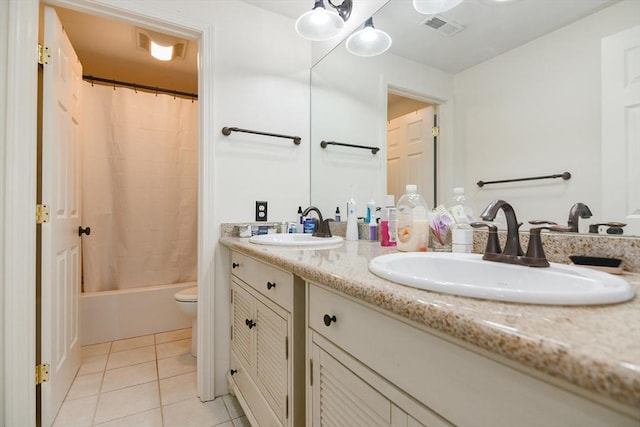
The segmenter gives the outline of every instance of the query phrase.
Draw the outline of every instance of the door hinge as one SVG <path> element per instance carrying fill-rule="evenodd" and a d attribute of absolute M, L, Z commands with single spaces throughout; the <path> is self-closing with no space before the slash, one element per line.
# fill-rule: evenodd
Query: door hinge
<path fill-rule="evenodd" d="M 289 414 L 289 399 L 287 394 L 286 399 L 286 411 L 285 418 L 287 418 L 288 420 Z"/>
<path fill-rule="evenodd" d="M 45 382 L 49 382 L 49 368 L 50 368 L 49 364 L 43 363 L 45 364 L 42 364 L 36 365 L 36 385 L 39 385 Z"/>
<path fill-rule="evenodd" d="M 51 57 L 49 48 L 44 46 L 40 44 L 38 44 L 38 64 L 40 65 L 44 65 L 48 64 Z"/>
<path fill-rule="evenodd" d="M 289 352 L 288 341 L 288 337 L 289 336 L 285 337 L 285 360 L 288 360 Z"/>
<path fill-rule="evenodd" d="M 309 363 L 310 371 L 310 386 L 313 386 L 313 359 L 310 359 Z"/>
<path fill-rule="evenodd" d="M 40 204 L 37 204 L 36 209 L 36 224 L 41 224 L 48 223 L 49 221 L 49 206 Z"/>
<path fill-rule="evenodd" d="M 432 136 L 434 137 L 438 137 L 439 135 L 440 130 L 438 126 L 434 126 L 433 128 L 432 126 Z"/>

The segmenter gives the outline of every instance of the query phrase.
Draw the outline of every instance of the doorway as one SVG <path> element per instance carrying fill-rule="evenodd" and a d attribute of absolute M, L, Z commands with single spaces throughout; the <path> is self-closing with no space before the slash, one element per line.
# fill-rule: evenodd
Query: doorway
<path fill-rule="evenodd" d="M 409 95 L 399 90 L 389 88 L 387 99 L 387 194 L 394 194 L 396 203 L 405 192 L 405 185 L 410 184 L 416 184 L 419 192 L 425 199 L 431 208 L 435 208 L 437 197 L 437 132 L 433 132 L 437 129 L 437 104 L 430 101 Z"/>

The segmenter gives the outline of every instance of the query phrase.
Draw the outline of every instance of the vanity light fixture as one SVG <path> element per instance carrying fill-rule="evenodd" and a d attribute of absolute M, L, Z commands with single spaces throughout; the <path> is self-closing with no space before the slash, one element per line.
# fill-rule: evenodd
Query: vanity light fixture
<path fill-rule="evenodd" d="M 352 0 L 344 0 L 341 4 L 336 5 L 330 0 L 327 2 L 336 10 L 326 10 L 323 0 L 316 0 L 313 9 L 300 16 L 296 22 L 295 27 L 298 34 L 305 39 L 312 41 L 325 41 L 335 37 L 342 31 L 345 23 L 350 16 L 352 8 Z"/>
<path fill-rule="evenodd" d="M 355 55 L 365 57 L 375 56 L 383 53 L 389 49 L 392 43 L 391 37 L 385 32 L 374 27 L 372 16 L 365 23 L 363 28 L 352 34 L 347 40 L 346 47 L 349 52 Z"/>
<path fill-rule="evenodd" d="M 140 28 L 136 28 L 136 33 L 137 47 L 145 50 L 150 53 L 153 57 L 159 60 L 166 61 L 177 59 L 184 59 L 188 42 L 187 40 L 182 39 L 153 31 Z"/>
<path fill-rule="evenodd" d="M 445 12 L 455 7 L 463 1 L 461 0 L 413 0 L 413 6 L 419 13 L 429 15 L 433 15 Z"/>

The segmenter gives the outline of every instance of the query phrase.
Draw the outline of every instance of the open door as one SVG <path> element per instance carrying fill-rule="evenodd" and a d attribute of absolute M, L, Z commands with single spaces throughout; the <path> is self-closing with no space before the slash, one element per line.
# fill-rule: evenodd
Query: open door
<path fill-rule="evenodd" d="M 41 421 L 43 427 L 51 426 L 81 363 L 79 324 L 80 261 L 81 251 L 79 232 L 80 218 L 80 94 L 82 78 L 82 67 L 54 10 L 45 6 L 44 15 L 44 42 L 50 56 L 43 70 L 42 113 L 42 201 L 49 209 L 49 221 L 42 226 L 41 273 L 41 321 L 40 330 L 41 362 L 49 365 L 49 380 L 41 384 Z"/>

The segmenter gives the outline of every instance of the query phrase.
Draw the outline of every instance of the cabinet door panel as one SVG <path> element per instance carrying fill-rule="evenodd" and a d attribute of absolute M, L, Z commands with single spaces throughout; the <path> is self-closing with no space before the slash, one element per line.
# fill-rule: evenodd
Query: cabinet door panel
<path fill-rule="evenodd" d="M 249 369 L 252 367 L 252 355 L 254 351 L 254 342 L 252 336 L 252 332 L 246 324 L 246 319 L 253 320 L 253 303 L 254 299 L 248 292 L 234 282 L 232 282 L 233 303 L 232 308 L 233 323 L 232 348 L 234 352 L 243 365 Z"/>
<path fill-rule="evenodd" d="M 256 382 L 274 411 L 283 422 L 286 417 L 287 375 L 286 345 L 287 327 L 286 320 L 259 301 L 255 301 L 256 333 Z"/>

